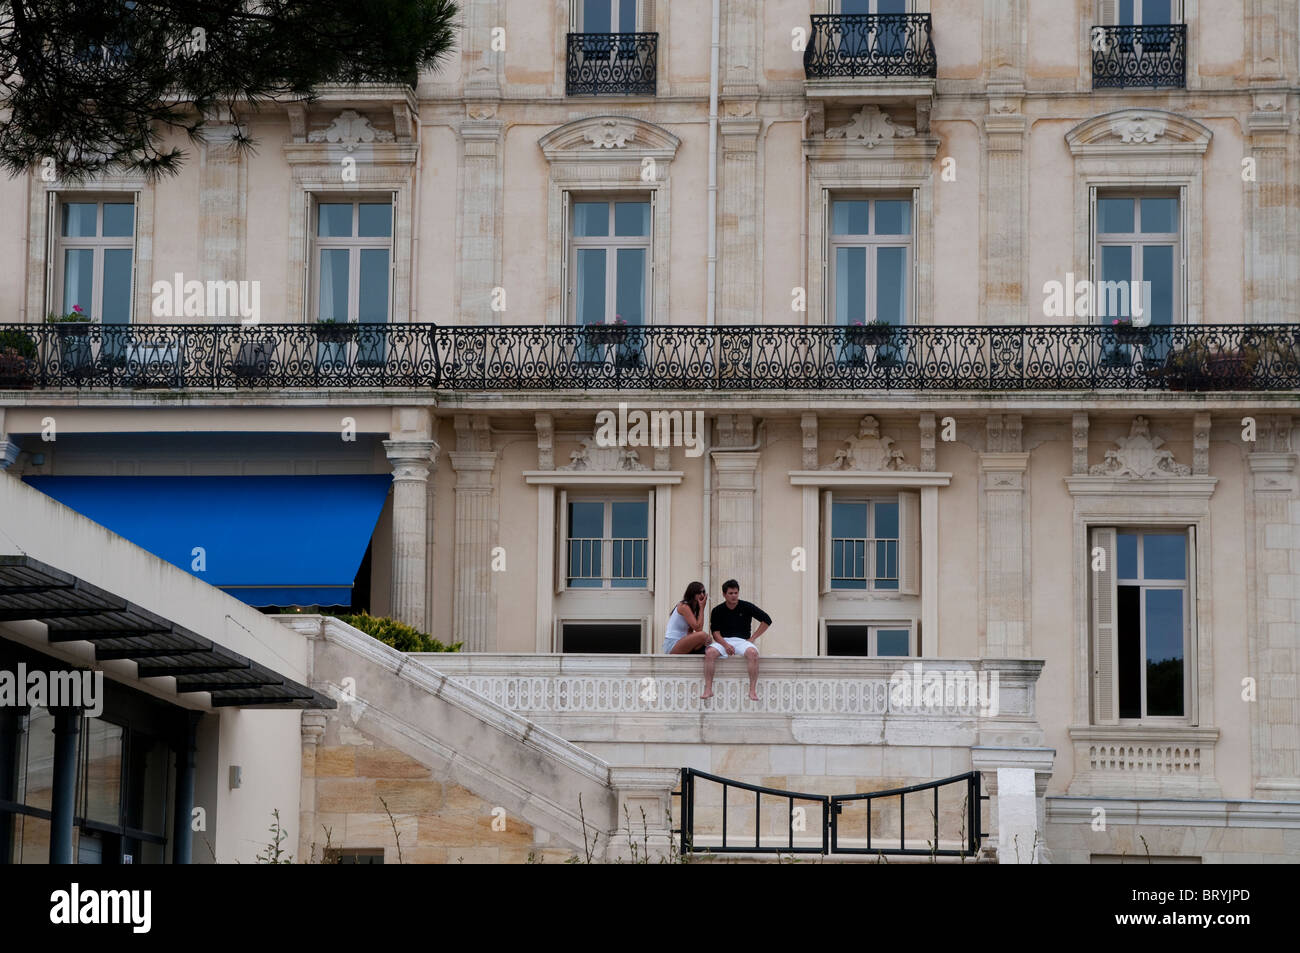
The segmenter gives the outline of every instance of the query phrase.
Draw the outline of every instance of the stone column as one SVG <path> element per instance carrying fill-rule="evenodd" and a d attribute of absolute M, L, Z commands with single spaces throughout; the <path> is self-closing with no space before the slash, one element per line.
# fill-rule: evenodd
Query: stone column
<path fill-rule="evenodd" d="M 316 806 L 317 802 L 316 779 L 316 755 L 325 732 L 327 717 L 324 712 L 310 711 L 303 713 L 301 725 L 302 757 L 299 836 L 298 856 L 300 861 L 315 862 L 313 855 L 313 846 L 316 833 Z M 338 832 L 342 843 L 342 832 Z"/>
<path fill-rule="evenodd" d="M 984 118 L 983 218 L 984 272 L 981 283 L 981 310 L 988 325 L 1025 324 L 1025 283 L 1027 279 L 1027 167 L 1025 147 L 1027 120 L 1022 111 L 1027 42 L 1025 0 L 985 0 L 983 48 L 987 68 L 985 92 L 988 98 L 988 111 Z"/>
<path fill-rule="evenodd" d="M 458 126 L 462 147 L 460 250 L 458 296 L 458 313 L 465 324 L 499 323 L 503 311 L 492 311 L 492 290 L 499 285 L 499 221 L 498 212 L 502 178 L 499 154 L 504 123 L 494 118 L 495 107 L 488 104 L 474 104 L 469 107 L 472 117 Z M 524 288 L 517 291 L 522 297 Z"/>
<path fill-rule="evenodd" d="M 207 141 L 200 151 L 200 223 L 201 281 L 247 280 L 245 269 L 247 206 L 247 165 L 244 156 L 232 146 L 231 137 L 236 129 L 233 125 L 212 125 L 206 131 Z M 148 275 L 137 280 L 149 283 Z M 179 314 L 167 320 L 179 320 Z"/>
<path fill-rule="evenodd" d="M 1297 497 L 1297 456 L 1290 447 L 1291 417 L 1260 418 L 1255 450 L 1247 456 L 1252 479 L 1253 555 L 1255 570 L 1254 624 L 1248 628 L 1251 672 L 1257 683 L 1257 702 L 1251 705 L 1254 797 L 1293 800 L 1300 798 L 1300 705 L 1295 688 L 1300 680 L 1300 588 L 1296 587 L 1300 567 L 1300 502 Z"/>
<path fill-rule="evenodd" d="M 762 323 L 759 308 L 760 245 L 758 239 L 759 216 L 762 205 L 762 192 L 757 171 L 758 161 L 757 144 L 761 121 L 755 118 L 725 118 L 720 121 L 720 137 L 722 153 L 721 186 L 721 205 L 718 222 L 719 262 L 717 325 L 746 325 Z M 754 117 L 755 106 L 751 101 L 728 103 L 728 115 Z"/>
<path fill-rule="evenodd" d="M 1247 227 L 1246 232 L 1246 320 L 1251 323 L 1285 323 L 1292 312 L 1293 277 L 1288 279 L 1288 260 L 1293 244 L 1290 228 L 1295 219 L 1288 200 L 1292 163 L 1288 161 L 1292 138 L 1290 131 L 1291 124 L 1286 94 L 1278 92 L 1254 95 L 1254 110 L 1247 119 L 1247 155 L 1255 161 L 1254 180 L 1244 182 Z"/>
<path fill-rule="evenodd" d="M 1027 512 L 1028 508 L 1027 473 L 1029 454 L 1021 451 L 1021 428 L 1019 415 L 991 415 L 988 419 L 988 451 L 980 455 L 981 483 L 980 528 L 983 553 L 980 566 L 981 594 L 980 653 L 982 657 L 1026 657 L 1030 646 L 1029 611 L 1030 603 Z"/>
<path fill-rule="evenodd" d="M 384 440 L 387 455 L 393 466 L 393 539 L 391 605 L 392 617 L 422 630 L 426 624 L 427 589 L 426 585 L 428 481 L 430 469 L 435 466 L 439 447 L 434 440 Z"/>
<path fill-rule="evenodd" d="M 493 651 L 496 647 L 496 599 L 491 568 L 492 552 L 498 537 L 498 519 L 493 484 L 493 475 L 498 454 L 492 451 L 487 418 L 458 415 L 455 420 L 458 449 L 449 454 L 456 475 L 455 494 L 454 628 L 452 640 L 465 642 L 465 651 Z"/>

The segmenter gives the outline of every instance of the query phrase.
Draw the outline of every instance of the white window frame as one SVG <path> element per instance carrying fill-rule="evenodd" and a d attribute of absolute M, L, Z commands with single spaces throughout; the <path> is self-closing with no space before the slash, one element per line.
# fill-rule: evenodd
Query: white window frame
<path fill-rule="evenodd" d="M 640 326 L 629 323 L 629 327 L 643 327 L 651 324 L 654 271 L 654 228 L 655 206 L 653 193 L 626 192 L 622 193 L 587 193 L 571 191 L 567 193 L 566 212 L 568 254 L 565 259 L 568 274 L 566 310 L 569 324 L 578 325 L 577 303 L 578 261 L 580 251 L 598 249 L 605 250 L 605 324 L 614 324 L 617 312 L 617 250 L 622 249 L 644 249 L 645 265 L 643 275 L 642 312 L 644 319 Z M 645 203 L 649 208 L 649 234 L 642 236 L 614 236 L 615 204 L 629 202 Z M 574 234 L 576 225 L 575 204 L 606 203 L 609 209 L 608 234 L 604 236 L 578 236 Z"/>
<path fill-rule="evenodd" d="M 611 32 L 617 33 L 622 32 L 634 33 L 643 31 L 640 26 L 645 21 L 645 13 L 643 0 L 638 0 L 635 4 L 635 21 L 631 30 L 623 30 L 620 22 L 620 0 L 603 0 L 611 5 Z M 573 16 L 574 32 L 581 33 L 587 32 L 585 28 L 585 16 L 586 0 L 572 0 L 574 11 Z"/>
<path fill-rule="evenodd" d="M 824 227 L 827 249 L 825 257 L 827 324 L 847 325 L 847 319 L 842 319 L 836 310 L 838 284 L 837 263 L 839 248 L 866 248 L 866 313 L 862 323 L 869 324 L 877 319 L 876 249 L 883 247 L 905 247 L 905 256 L 903 284 L 906 297 L 901 326 L 915 324 L 916 286 L 916 196 L 911 192 L 878 192 L 868 193 L 834 192 L 827 196 Z M 835 203 L 840 201 L 870 201 L 869 226 L 873 231 L 864 235 L 836 235 L 833 228 Z M 876 201 L 907 201 L 909 205 L 908 223 L 909 231 L 906 235 L 882 235 L 874 232 L 876 221 Z"/>
<path fill-rule="evenodd" d="M 1142 8 L 1143 0 L 1134 0 L 1134 20 L 1132 24 L 1121 24 L 1118 18 L 1120 5 L 1119 0 L 1099 0 L 1097 13 L 1099 25 L 1173 25 L 1182 23 L 1184 14 L 1180 0 L 1170 0 L 1170 19 L 1167 24 L 1163 21 L 1157 23 L 1145 24 L 1142 18 Z"/>
<path fill-rule="evenodd" d="M 135 290 L 137 263 L 137 240 L 140 212 L 138 196 L 132 192 L 109 193 L 59 193 L 54 198 L 52 222 L 53 272 L 50 310 L 60 314 L 70 314 L 72 306 L 83 303 L 65 301 L 65 252 L 72 250 L 92 250 L 92 301 L 83 307 L 88 318 L 98 322 L 102 321 L 103 309 L 104 258 L 106 250 L 130 249 L 132 253 L 128 324 L 135 322 Z M 62 233 L 63 212 L 67 205 L 96 203 L 96 235 L 92 237 L 65 237 Z M 130 204 L 133 210 L 132 231 L 130 236 L 102 236 L 105 204 Z"/>
<path fill-rule="evenodd" d="M 898 593 L 902 585 L 901 566 L 904 530 L 901 524 L 902 515 L 900 510 L 899 536 L 895 538 L 895 561 L 898 565 L 900 575 L 892 578 L 900 584 L 894 588 L 881 587 L 876 584 L 880 578 L 876 573 L 876 547 L 870 544 L 884 539 L 876 536 L 876 516 L 875 505 L 879 503 L 891 503 L 899 507 L 899 495 L 844 495 L 836 494 L 834 503 L 868 503 L 867 538 L 868 547 L 866 586 L 861 589 L 846 587 L 837 587 L 833 584 L 838 581 L 853 581 L 840 577 L 833 577 L 834 549 L 829 554 L 831 592 L 866 593 Z M 832 525 L 830 538 L 832 542 L 843 537 L 835 537 Z"/>
<path fill-rule="evenodd" d="M 822 596 L 837 596 L 843 598 L 919 596 L 923 594 L 921 586 L 921 536 L 921 494 L 915 489 L 901 489 L 893 493 L 876 494 L 823 488 L 821 492 L 821 505 L 819 533 L 819 591 Z M 865 589 L 838 589 L 832 587 L 833 539 L 833 501 L 840 496 L 847 496 L 849 502 L 876 501 L 897 503 L 899 511 L 899 542 L 897 552 L 899 574 L 897 588 L 881 589 L 870 585 Z M 874 513 L 869 522 L 874 527 Z"/>
<path fill-rule="evenodd" d="M 919 634 L 915 619 L 882 620 L 875 618 L 866 619 L 822 618 L 820 622 L 820 635 L 819 656 L 831 657 L 829 653 L 829 628 L 837 626 L 865 626 L 869 628 L 868 637 L 869 658 L 920 658 Z M 877 653 L 878 645 L 878 632 L 883 629 L 892 630 L 906 629 L 909 635 L 908 654 L 904 656 L 881 656 Z"/>
<path fill-rule="evenodd" d="M 331 250 L 349 250 L 349 262 L 347 323 L 358 323 L 360 296 L 360 262 L 362 249 L 384 249 L 388 251 L 387 312 L 383 323 L 391 323 L 394 312 L 393 306 L 395 254 L 394 237 L 397 210 L 396 194 L 361 196 L 330 194 L 315 194 L 309 204 L 310 239 L 309 324 L 320 321 L 319 305 L 322 251 Z M 347 237 L 321 237 L 319 233 L 320 205 L 346 205 L 352 205 L 352 235 Z M 390 208 L 390 235 L 377 237 L 361 237 L 357 235 L 359 228 L 359 208 L 361 204 L 372 205 L 388 204 Z"/>
<path fill-rule="evenodd" d="M 648 493 L 632 491 L 575 491 L 561 490 L 557 495 L 557 533 L 555 579 L 555 591 L 559 593 L 567 591 L 575 593 L 625 593 L 640 594 L 654 591 L 655 525 L 655 493 L 652 488 Z M 647 529 L 645 563 L 646 586 L 614 586 L 612 577 L 601 575 L 601 586 L 571 586 L 568 581 L 569 555 L 569 520 L 568 505 L 580 502 L 604 504 L 602 535 L 602 573 L 607 568 L 612 569 L 612 504 L 619 502 L 643 502 L 647 509 Z"/>
<path fill-rule="evenodd" d="M 1173 300 L 1171 325 L 1186 324 L 1187 314 L 1185 306 L 1186 264 L 1185 241 L 1185 210 L 1182 189 L 1098 189 L 1094 187 L 1090 199 L 1092 208 L 1091 219 L 1092 245 L 1091 270 L 1095 289 L 1103 277 L 1101 248 L 1106 247 L 1127 247 L 1131 249 L 1131 279 L 1141 289 L 1143 278 L 1143 257 L 1141 250 L 1148 246 L 1171 246 L 1174 272 L 1172 276 Z M 1141 233 L 1141 200 L 1145 198 L 1171 198 L 1177 203 L 1178 229 L 1175 233 Z M 1134 226 L 1137 231 L 1131 233 L 1101 232 L 1097 203 L 1106 199 L 1131 199 L 1134 203 Z M 1103 305 L 1098 293 L 1096 304 L 1098 312 Z M 1150 314 L 1144 314 L 1144 325 L 1150 318 Z M 1091 315 L 1093 321 L 1100 320 L 1099 315 Z"/>

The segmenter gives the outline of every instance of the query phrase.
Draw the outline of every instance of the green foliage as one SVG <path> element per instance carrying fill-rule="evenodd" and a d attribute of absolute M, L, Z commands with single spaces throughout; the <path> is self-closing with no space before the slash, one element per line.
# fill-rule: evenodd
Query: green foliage
<path fill-rule="evenodd" d="M 388 617 L 375 617 L 365 612 L 353 615 L 335 615 L 339 620 L 360 630 L 382 642 L 403 652 L 458 652 L 464 644 L 459 642 L 448 645 L 406 624 Z"/>
<path fill-rule="evenodd" d="M 289 836 L 281 824 L 278 808 L 273 810 L 273 823 L 268 830 L 272 836 L 262 853 L 256 854 L 256 862 L 268 864 L 291 864 L 293 860 L 291 855 L 284 849 L 284 843 Z"/>
<path fill-rule="evenodd" d="M 31 336 L 17 329 L 0 329 L 0 355 L 11 351 L 21 358 L 34 359 L 37 353 L 36 345 Z"/>

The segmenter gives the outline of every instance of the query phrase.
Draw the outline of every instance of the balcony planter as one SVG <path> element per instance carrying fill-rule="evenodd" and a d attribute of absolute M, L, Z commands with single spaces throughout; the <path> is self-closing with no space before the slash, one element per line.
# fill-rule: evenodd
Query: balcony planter
<path fill-rule="evenodd" d="M 30 389 L 34 384 L 37 350 L 35 342 L 30 336 L 17 329 L 0 330 L 0 389 Z"/>
<path fill-rule="evenodd" d="M 323 343 L 338 343 L 352 340 L 357 334 L 357 325 L 347 322 L 331 322 L 324 321 L 316 323 L 317 339 Z"/>
<path fill-rule="evenodd" d="M 845 341 L 851 345 L 883 345 L 888 343 L 893 339 L 896 327 L 892 325 L 883 323 L 872 323 L 863 325 L 852 325 L 845 328 Z"/>
<path fill-rule="evenodd" d="M 254 341 L 242 343 L 231 368 L 237 378 L 256 378 L 265 377 L 269 373 L 270 353 L 274 346 L 273 341 Z"/>
<path fill-rule="evenodd" d="M 608 324 L 593 325 L 584 326 L 580 332 L 584 343 L 590 347 L 621 344 L 627 336 L 629 328 L 624 325 Z"/>
<path fill-rule="evenodd" d="M 1112 329 L 1117 342 L 1121 344 L 1144 344 L 1149 341 L 1152 330 L 1150 326 L 1117 325 Z"/>
<path fill-rule="evenodd" d="M 86 337 L 89 333 L 92 322 L 88 319 L 69 321 L 58 321 L 52 322 L 57 336 L 61 339 L 73 337 Z"/>

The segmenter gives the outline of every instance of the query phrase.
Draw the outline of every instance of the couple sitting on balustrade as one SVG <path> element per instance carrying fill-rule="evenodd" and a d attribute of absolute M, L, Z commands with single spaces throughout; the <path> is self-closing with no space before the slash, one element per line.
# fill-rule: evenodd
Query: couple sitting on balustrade
<path fill-rule="evenodd" d="M 733 579 L 723 583 L 724 603 L 714 607 L 710 615 L 708 630 L 704 628 L 703 615 L 708 595 L 702 582 L 690 582 L 683 598 L 672 611 L 667 626 L 663 650 L 669 654 L 704 654 L 704 672 L 705 684 L 701 699 L 713 697 L 712 684 L 715 664 L 719 658 L 745 657 L 749 678 L 749 699 L 758 701 L 756 686 L 758 675 L 759 655 L 755 642 L 771 626 L 772 618 L 760 608 L 739 598 L 739 583 Z M 754 619 L 761 623 L 751 636 L 751 626 Z"/>

